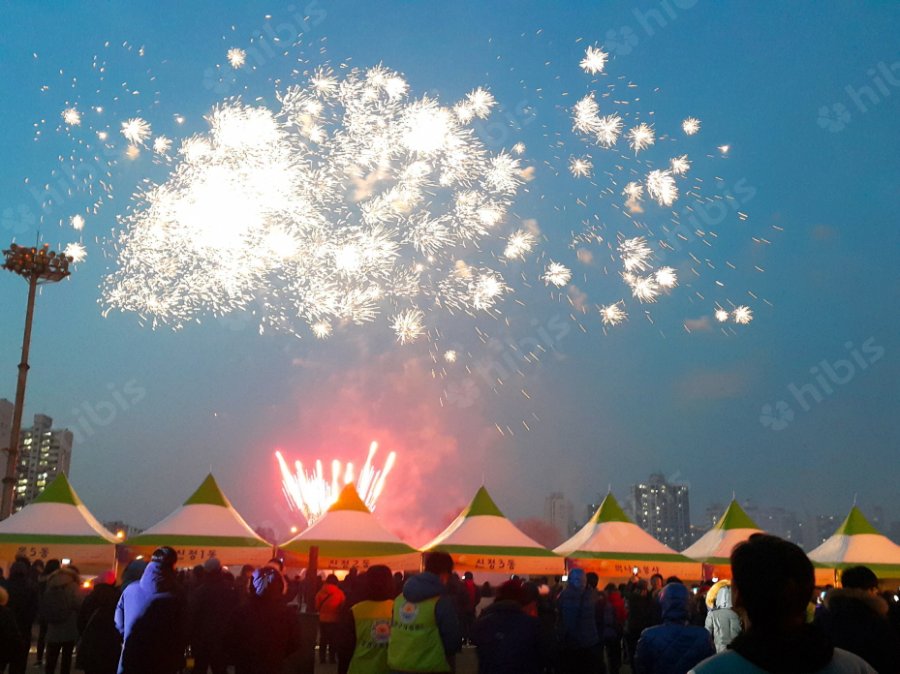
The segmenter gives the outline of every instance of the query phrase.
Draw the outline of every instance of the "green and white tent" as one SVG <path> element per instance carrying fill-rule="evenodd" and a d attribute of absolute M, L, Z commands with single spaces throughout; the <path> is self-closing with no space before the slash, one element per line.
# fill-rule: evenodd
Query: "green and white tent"
<path fill-rule="evenodd" d="M 335 503 L 312 525 L 280 547 L 287 565 L 305 568 L 308 564 L 310 549 L 314 546 L 318 548 L 318 568 L 336 570 L 356 568 L 361 572 L 376 564 L 385 565 L 394 570 L 419 570 L 421 566 L 421 554 L 382 526 L 360 498 L 354 486 L 350 483 L 344 487 Z"/>
<path fill-rule="evenodd" d="M 731 578 L 730 559 L 731 550 L 739 543 L 745 541 L 753 534 L 763 532 L 754 521 L 743 509 L 736 500 L 732 500 L 722 516 L 714 526 L 696 542 L 685 550 L 683 554 L 704 564 L 704 577 Z"/>
<path fill-rule="evenodd" d="M 213 476 L 209 474 L 197 490 L 175 511 L 159 523 L 139 534 L 128 539 L 126 544 L 133 554 L 147 557 L 159 546 L 170 546 L 178 552 L 178 566 L 191 566 L 202 563 L 210 557 L 216 557 L 226 566 L 249 564 L 256 566 L 263 565 L 272 557 L 273 546 L 257 535 L 235 509 L 220 489 Z"/>
<path fill-rule="evenodd" d="M 89 574 L 99 573 L 115 566 L 117 540 L 87 509 L 77 495 L 65 475 L 60 473 L 30 504 L 0 523 L 0 566 L 8 568 L 17 556 L 25 556 L 32 560 L 69 559 L 82 573 Z"/>
<path fill-rule="evenodd" d="M 661 543 L 634 523 L 625 513 L 613 495 L 609 492 L 591 519 L 573 536 L 555 549 L 556 553 L 567 558 L 568 565 L 597 573 L 604 581 L 630 578 L 636 567 L 639 574 L 645 577 L 658 573 L 666 577 L 675 575 L 685 580 L 700 578 L 701 565 Z"/>
<path fill-rule="evenodd" d="M 439 535 L 423 548 L 423 552 L 440 551 L 449 553 L 454 558 L 454 570 L 460 571 L 513 573 L 524 574 L 561 574 L 565 571 L 563 559 L 545 548 L 525 534 L 504 516 L 483 485 L 478 490 L 468 507 Z"/>
<path fill-rule="evenodd" d="M 857 506 L 853 506 L 848 515 L 833 535 L 809 554 L 809 558 L 819 566 L 839 570 L 854 566 L 863 565 L 867 566 L 881 579 L 900 579 L 900 547 L 878 531 L 867 519 Z"/>

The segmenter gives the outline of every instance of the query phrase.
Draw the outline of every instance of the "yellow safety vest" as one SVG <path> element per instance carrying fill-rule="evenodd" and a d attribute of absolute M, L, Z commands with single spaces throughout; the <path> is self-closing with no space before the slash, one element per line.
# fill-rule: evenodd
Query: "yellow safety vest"
<path fill-rule="evenodd" d="M 410 602 L 402 594 L 394 600 L 391 636 L 388 651 L 388 664 L 391 670 L 403 672 L 450 672 L 451 668 L 445 654 L 442 640 L 436 623 L 435 610 L 438 597 L 431 598 L 418 603 Z"/>
<path fill-rule="evenodd" d="M 347 674 L 387 674 L 390 670 L 387 663 L 388 647 L 391 636 L 391 625 L 394 601 L 389 599 L 382 601 L 365 601 L 355 604 L 351 609 L 354 619 L 356 635 L 356 644 Z"/>

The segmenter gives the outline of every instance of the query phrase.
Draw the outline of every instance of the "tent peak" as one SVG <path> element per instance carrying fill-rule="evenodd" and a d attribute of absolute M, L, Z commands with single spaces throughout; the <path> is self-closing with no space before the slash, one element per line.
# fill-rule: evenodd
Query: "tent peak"
<path fill-rule="evenodd" d="M 505 517 L 487 491 L 485 486 L 481 485 L 469 505 L 463 512 L 465 518 L 477 516 L 490 516 Z"/>
<path fill-rule="evenodd" d="M 835 535 L 844 535 L 849 536 L 861 534 L 868 534 L 881 535 L 881 532 L 876 529 L 869 521 L 858 507 L 854 505 L 840 526 L 835 533 Z"/>
<path fill-rule="evenodd" d="M 228 508 L 232 505 L 224 495 L 211 472 L 210 472 L 194 493 L 184 502 L 183 506 L 203 504 L 219 506 Z"/>
<path fill-rule="evenodd" d="M 604 497 L 604 498 L 591 521 L 598 524 L 608 522 L 619 522 L 632 523 L 632 521 L 626 514 L 611 491 Z"/>
<path fill-rule="evenodd" d="M 719 519 L 714 528 L 723 530 L 738 529 L 759 529 L 759 527 L 740 505 L 736 499 L 732 500 L 720 519 Z"/>
<path fill-rule="evenodd" d="M 67 478 L 65 473 L 60 472 L 31 503 L 58 503 L 76 506 L 83 504 L 75 492 Z"/>
<path fill-rule="evenodd" d="M 351 483 L 344 486 L 335 502 L 328 508 L 328 512 L 343 511 L 356 511 L 370 513 L 369 509 L 360 497 L 354 485 Z"/>

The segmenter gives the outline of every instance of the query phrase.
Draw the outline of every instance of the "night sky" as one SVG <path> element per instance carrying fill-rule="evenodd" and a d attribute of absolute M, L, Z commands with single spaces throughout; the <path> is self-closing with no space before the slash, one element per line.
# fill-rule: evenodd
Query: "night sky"
<path fill-rule="evenodd" d="M 100 106 L 113 134 L 125 117 L 140 114 L 171 134 L 204 130 L 203 114 L 227 95 L 272 104 L 275 86 L 318 64 L 385 65 L 405 74 L 413 95 L 431 94 L 452 103 L 476 86 L 488 86 L 500 105 L 479 132 L 492 152 L 522 141 L 533 176 L 516 199 L 511 218 L 537 221 L 544 252 L 576 271 L 569 299 L 591 305 L 621 296 L 621 281 L 577 260 L 570 233 L 594 213 L 616 216 L 592 184 L 568 176 L 569 156 L 591 154 L 598 180 L 615 158 L 585 144 L 571 130 L 570 107 L 589 90 L 630 80 L 656 125 L 674 132 L 689 114 L 703 120 L 694 148 L 709 188 L 731 190 L 747 220 L 729 214 L 712 249 L 685 249 L 667 257 L 685 281 L 664 303 L 632 308 L 630 321 L 604 334 L 596 313 L 586 316 L 531 275 L 504 307 L 504 320 L 453 318 L 444 326 L 474 367 L 437 380 L 427 342 L 399 347 L 383 324 L 342 329 L 328 342 L 258 331 L 254 317 L 238 314 L 172 330 L 143 328 L 134 314 L 101 315 L 99 282 L 110 267 L 108 237 L 141 179 L 164 180 L 164 169 L 145 158 L 119 161 L 113 171 L 114 198 L 85 220 L 86 259 L 67 282 L 49 288 L 38 298 L 25 421 L 38 411 L 79 432 L 70 476 L 96 516 L 149 527 L 181 503 L 211 469 L 246 519 L 284 532 L 291 523 L 272 453 L 278 447 L 291 458 L 361 460 L 373 438 L 399 455 L 378 511 L 389 526 L 418 543 L 468 501 L 482 479 L 508 516 L 540 516 L 547 493 L 563 490 L 580 510 L 610 486 L 618 495 L 653 471 L 690 484 L 695 522 L 707 504 L 737 498 L 804 512 L 844 515 L 856 498 L 864 510 L 883 505 L 888 520 L 900 519 L 896 463 L 900 442 L 897 200 L 900 195 L 900 9 L 896 5 L 843 3 L 579 2 L 313 2 L 290 10 L 253 2 L 119 4 L 2 3 L 0 46 L 0 240 L 33 243 L 37 234 L 54 246 L 80 238 L 67 224 L 87 203 L 78 192 L 42 213 L 36 186 L 60 180 L 76 144 L 59 120 L 65 106 Z M 13 398 L 25 300 L 24 282 L 5 274 L 0 277 L 0 397 Z M 257 48 L 271 30 L 304 35 L 261 59 L 255 70 L 230 71 L 224 55 L 230 47 Z M 721 330 L 711 315 L 716 301 L 726 298 L 752 306 L 754 322 Z M 597 43 L 613 54 L 597 85 L 577 66 L 587 45 Z M 691 251 L 716 265 L 691 280 L 682 270 Z M 522 363 L 516 354 L 538 342 L 546 351 L 539 364 Z M 109 64 L 103 84 L 96 83 L 95 55 Z M 174 114 L 185 116 L 185 129 L 169 128 Z M 489 380 L 509 375 L 495 393 Z M 490 335 L 487 344 L 476 338 L 476 326 Z M 123 81 L 141 94 L 124 94 Z"/>

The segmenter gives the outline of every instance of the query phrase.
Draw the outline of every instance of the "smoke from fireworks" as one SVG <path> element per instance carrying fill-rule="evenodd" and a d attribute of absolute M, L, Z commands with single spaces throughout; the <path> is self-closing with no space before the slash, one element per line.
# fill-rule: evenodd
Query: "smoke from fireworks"
<path fill-rule="evenodd" d="M 330 480 L 326 478 L 322 461 L 317 459 L 314 471 L 306 471 L 301 462 L 296 460 L 293 471 L 280 451 L 275 452 L 280 472 L 284 492 L 291 507 L 301 512 L 310 526 L 320 518 L 337 499 L 344 486 L 353 483 L 360 497 L 369 509 L 373 511 L 384 488 L 385 482 L 396 461 L 396 452 L 390 452 L 383 467 L 379 469 L 374 466 L 373 460 L 378 448 L 378 443 L 373 441 L 370 445 L 367 457 L 360 473 L 356 475 L 353 463 L 342 464 L 338 459 L 332 460 Z"/>

